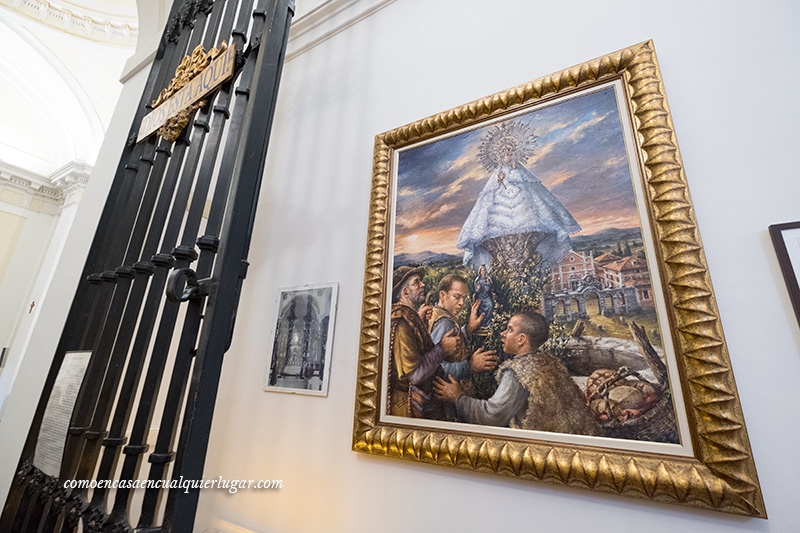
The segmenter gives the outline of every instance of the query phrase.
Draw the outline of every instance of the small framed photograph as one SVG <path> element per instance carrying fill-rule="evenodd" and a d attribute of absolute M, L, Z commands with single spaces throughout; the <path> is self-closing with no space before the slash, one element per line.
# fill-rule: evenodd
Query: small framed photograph
<path fill-rule="evenodd" d="M 338 282 L 285 288 L 279 289 L 276 318 L 271 352 L 267 369 L 264 389 L 268 391 L 327 396 L 330 371 L 330 359 L 338 292 Z"/>
<path fill-rule="evenodd" d="M 798 272 L 800 272 L 800 221 L 768 226 L 770 233 L 787 287 L 797 320 L 800 324 L 800 285 L 798 281 Z"/>

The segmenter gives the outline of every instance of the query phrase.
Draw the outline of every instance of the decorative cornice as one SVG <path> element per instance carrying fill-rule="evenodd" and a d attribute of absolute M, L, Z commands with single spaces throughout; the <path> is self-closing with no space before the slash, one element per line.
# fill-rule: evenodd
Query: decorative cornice
<path fill-rule="evenodd" d="M 85 162 L 71 162 L 66 164 L 51 174 L 49 178 L 55 187 L 61 191 L 63 199 L 63 206 L 67 206 L 75 203 L 79 203 L 89 180 L 93 167 Z"/>
<path fill-rule="evenodd" d="M 57 7 L 44 0 L 0 0 L 1 5 L 21 15 L 61 31 L 80 37 L 99 42 L 123 46 L 135 46 L 138 38 L 138 24 L 115 23 L 103 20 L 97 20 L 90 16 L 74 13 L 70 10 Z"/>
<path fill-rule="evenodd" d="M 79 202 L 89 179 L 93 167 L 84 162 L 79 161 L 67 163 L 47 177 L 29 171 L 4 162 L 0 161 L 0 201 L 35 211 L 53 215 L 59 214 L 64 207 Z"/>
<path fill-rule="evenodd" d="M 308 12 L 299 16 L 292 21 L 285 60 L 287 62 L 325 41 L 390 4 L 396 0 L 329 0 Z"/>

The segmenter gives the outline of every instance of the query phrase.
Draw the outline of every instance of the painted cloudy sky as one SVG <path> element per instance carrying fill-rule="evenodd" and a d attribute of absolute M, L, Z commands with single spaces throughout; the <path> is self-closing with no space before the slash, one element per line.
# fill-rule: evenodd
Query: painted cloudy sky
<path fill-rule="evenodd" d="M 581 226 L 583 234 L 591 234 L 607 228 L 623 228 L 638 227 L 639 223 L 617 105 L 613 86 L 605 89 L 514 118 L 532 127 L 538 137 L 534 153 L 525 166 L 564 204 Z M 395 244 L 395 254 L 428 251 L 461 255 L 455 244 L 461 228 L 489 176 L 478 160 L 479 145 L 489 126 L 402 152 L 399 156 Z"/>

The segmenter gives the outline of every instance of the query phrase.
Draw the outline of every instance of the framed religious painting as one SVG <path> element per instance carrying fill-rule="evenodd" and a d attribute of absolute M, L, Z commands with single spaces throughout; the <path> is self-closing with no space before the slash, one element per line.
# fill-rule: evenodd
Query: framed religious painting
<path fill-rule="evenodd" d="M 269 391 L 322 396 L 327 396 L 332 344 L 338 293 L 338 283 L 327 283 L 284 288 L 279 289 L 276 307 L 276 320 L 271 351 L 266 373 L 264 390 Z"/>
<path fill-rule="evenodd" d="M 645 42 L 376 136 L 375 144 L 353 445 L 356 451 L 765 518 L 764 506 L 684 172 L 652 42 Z"/>

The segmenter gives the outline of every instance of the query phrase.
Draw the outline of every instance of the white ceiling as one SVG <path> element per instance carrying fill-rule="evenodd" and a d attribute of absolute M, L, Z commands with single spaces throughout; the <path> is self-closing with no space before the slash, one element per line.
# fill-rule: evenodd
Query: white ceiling
<path fill-rule="evenodd" d="M 34 19 L 21 11 L 24 6 L 30 7 L 37 0 L 0 0 L 0 47 L 3 51 L 0 60 L 0 161 L 46 176 L 67 163 L 74 161 L 94 162 L 122 86 L 118 80 L 126 59 L 134 53 L 135 39 L 129 44 L 97 41 L 98 33 L 93 31 L 94 39 L 79 35 L 65 23 L 60 27 Z M 135 0 L 98 1 L 94 0 L 46 2 L 47 7 L 68 12 L 72 20 L 78 19 L 102 26 L 129 27 L 136 24 Z M 11 9 L 5 4 L 20 4 L 20 9 Z M 110 34 L 112 42 L 120 40 Z"/>
<path fill-rule="evenodd" d="M 137 10 L 135 0 L 114 0 L 107 2 L 95 0 L 60 0 L 56 1 L 40 0 L 0 0 L 0 6 L 44 25 L 52 27 L 60 31 L 103 43 L 125 45 L 135 45 L 137 36 Z M 143 0 L 151 3 L 158 0 Z"/>

